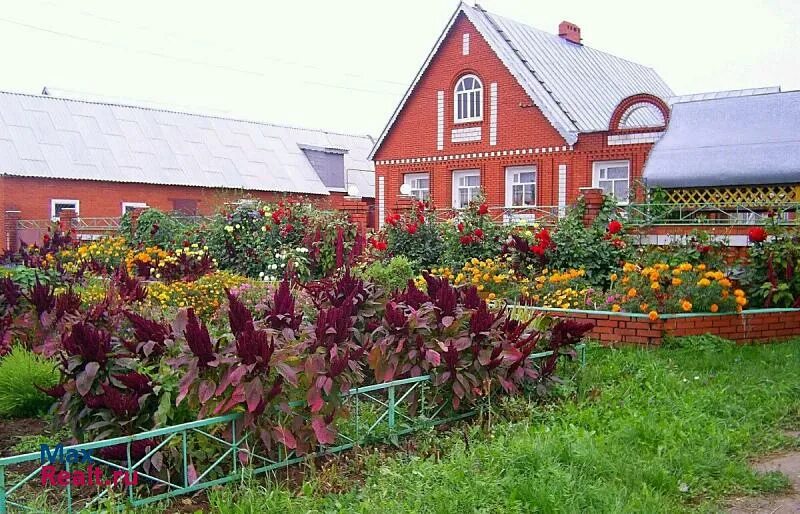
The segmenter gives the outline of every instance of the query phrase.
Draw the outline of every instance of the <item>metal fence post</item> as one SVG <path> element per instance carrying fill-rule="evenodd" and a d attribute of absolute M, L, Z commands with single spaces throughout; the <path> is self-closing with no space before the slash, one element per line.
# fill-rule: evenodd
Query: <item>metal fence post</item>
<path fill-rule="evenodd" d="M 390 434 L 394 434 L 395 424 L 395 386 L 390 386 L 388 392 L 388 425 Z"/>
<path fill-rule="evenodd" d="M 183 468 L 184 486 L 185 488 L 189 486 L 188 477 L 188 467 L 187 444 L 187 437 L 186 430 L 182 430 L 182 460 Z"/>
<path fill-rule="evenodd" d="M 0 514 L 6 514 L 7 510 L 6 507 L 6 499 L 5 476 L 5 467 L 0 465 Z"/>
<path fill-rule="evenodd" d="M 233 468 L 233 474 L 237 474 L 238 454 L 238 445 L 236 433 L 236 424 L 235 419 L 231 420 L 232 438 L 233 462 L 232 464 Z"/>

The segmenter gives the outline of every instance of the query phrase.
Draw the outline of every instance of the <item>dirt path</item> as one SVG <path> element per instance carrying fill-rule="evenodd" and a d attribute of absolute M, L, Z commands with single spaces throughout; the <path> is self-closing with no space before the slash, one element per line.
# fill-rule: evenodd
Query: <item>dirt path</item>
<path fill-rule="evenodd" d="M 762 473 L 777 471 L 786 475 L 790 480 L 792 489 L 784 494 L 759 497 L 749 497 L 737 498 L 730 502 L 729 514 L 779 514 L 800 513 L 800 451 L 795 451 L 758 461 L 754 465 L 755 470 Z M 800 432 L 790 432 L 786 434 L 795 437 L 800 437 Z"/>

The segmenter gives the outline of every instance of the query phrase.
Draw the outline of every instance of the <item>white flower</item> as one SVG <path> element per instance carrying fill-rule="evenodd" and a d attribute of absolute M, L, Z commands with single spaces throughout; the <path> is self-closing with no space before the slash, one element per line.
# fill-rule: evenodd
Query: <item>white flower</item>
<path fill-rule="evenodd" d="M 277 264 L 273 263 L 271 266 L 271 269 L 276 270 L 278 268 Z"/>
<path fill-rule="evenodd" d="M 266 224 L 265 226 L 262 226 L 261 228 L 262 232 L 266 232 L 267 230 Z"/>
<path fill-rule="evenodd" d="M 223 229 L 230 233 L 234 231 L 234 227 L 230 225 L 228 225 Z"/>
<path fill-rule="evenodd" d="M 241 227 L 241 225 L 240 224 L 236 224 L 235 227 L 236 229 L 240 229 Z"/>
<path fill-rule="evenodd" d="M 263 278 L 265 275 L 265 271 L 264 273 L 263 271 L 259 273 L 259 277 Z"/>
<path fill-rule="evenodd" d="M 208 251 L 209 250 L 208 246 L 204 246 L 203 249 L 204 251 Z"/>

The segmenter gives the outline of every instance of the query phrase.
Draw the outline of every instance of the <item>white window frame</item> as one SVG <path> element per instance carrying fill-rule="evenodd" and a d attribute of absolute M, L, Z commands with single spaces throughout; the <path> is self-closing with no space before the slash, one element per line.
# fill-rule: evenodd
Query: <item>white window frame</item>
<path fill-rule="evenodd" d="M 465 123 L 483 121 L 484 95 L 484 89 L 482 81 L 475 75 L 471 74 L 467 74 L 459 78 L 454 88 L 453 115 L 454 123 Z M 468 111 L 470 111 L 476 94 L 477 94 L 477 115 L 458 118 L 458 107 L 462 97 L 466 96 L 467 101 L 466 106 Z M 477 83 L 477 87 L 469 90 L 459 91 L 458 89 L 467 78 L 471 78 Z"/>
<path fill-rule="evenodd" d="M 56 204 L 74 204 L 76 216 L 80 214 L 80 201 L 75 199 L 51 199 L 50 212 L 51 210 L 51 220 L 56 221 L 60 218 L 56 213 Z"/>
<path fill-rule="evenodd" d="M 480 169 L 469 169 L 467 170 L 458 170 L 452 172 L 452 205 L 454 209 L 461 210 L 467 207 L 459 205 L 460 193 L 460 188 L 458 182 L 460 178 L 471 176 L 478 177 L 478 186 L 466 186 L 467 189 L 477 190 L 471 194 L 469 200 L 470 202 L 474 200 L 476 196 L 480 195 L 481 191 L 480 176 Z"/>
<path fill-rule="evenodd" d="M 628 196 L 630 196 L 631 186 L 631 165 L 629 160 L 616 160 L 614 161 L 597 161 L 593 162 L 593 179 L 592 186 L 595 188 L 600 188 L 600 181 L 610 181 L 615 182 L 625 180 L 628 184 Z M 600 179 L 601 171 L 611 167 L 619 167 L 624 165 L 627 169 L 627 177 L 624 179 L 610 179 L 606 178 Z M 629 197 L 622 199 L 615 197 L 618 204 L 621 205 L 627 205 L 629 202 Z M 612 185 L 612 195 L 614 190 L 613 183 Z"/>
<path fill-rule="evenodd" d="M 121 208 L 123 217 L 127 213 L 126 208 L 139 209 L 146 209 L 150 207 L 147 204 L 142 202 L 122 202 Z"/>
<path fill-rule="evenodd" d="M 407 184 L 412 189 L 408 196 L 419 201 L 430 201 L 430 173 L 426 172 L 416 172 L 414 173 L 408 173 L 403 175 L 404 184 Z M 414 181 L 421 179 L 428 179 L 428 188 L 421 188 L 415 187 Z M 425 198 L 425 193 L 427 193 L 427 198 Z"/>
<path fill-rule="evenodd" d="M 505 172 L 505 205 L 508 209 L 504 218 L 504 223 L 510 223 L 515 221 L 532 220 L 536 218 L 536 212 L 517 212 L 526 208 L 536 208 L 538 204 L 538 171 L 536 165 L 524 165 L 522 166 L 514 166 L 506 167 Z M 513 206 L 513 185 L 530 185 L 534 185 L 534 201 L 533 205 Z M 513 175 L 516 173 L 534 173 L 534 182 L 513 183 Z"/>

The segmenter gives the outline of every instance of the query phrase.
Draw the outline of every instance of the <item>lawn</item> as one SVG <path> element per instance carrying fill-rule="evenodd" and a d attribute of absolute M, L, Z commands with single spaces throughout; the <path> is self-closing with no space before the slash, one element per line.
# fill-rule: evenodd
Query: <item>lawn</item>
<path fill-rule="evenodd" d="M 785 489 L 788 481 L 780 475 L 756 476 L 747 465 L 752 457 L 797 445 L 783 430 L 800 427 L 800 341 L 764 346 L 737 347 L 706 338 L 679 340 L 682 347 L 655 351 L 592 349 L 578 388 L 564 392 L 565 400 L 555 407 L 537 407 L 520 400 L 504 405 L 490 432 L 476 424 L 444 435 L 417 435 L 415 452 L 356 453 L 359 469 L 348 474 L 346 466 L 314 473 L 300 489 L 292 491 L 255 477 L 239 487 L 212 491 L 209 499 L 214 512 L 507 512 L 717 512 L 728 495 L 759 494 Z M 332 481 L 342 492 L 330 494 Z M 368 477 L 364 483 L 350 477 L 355 475 Z"/>

